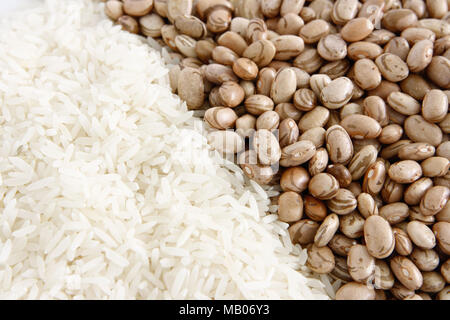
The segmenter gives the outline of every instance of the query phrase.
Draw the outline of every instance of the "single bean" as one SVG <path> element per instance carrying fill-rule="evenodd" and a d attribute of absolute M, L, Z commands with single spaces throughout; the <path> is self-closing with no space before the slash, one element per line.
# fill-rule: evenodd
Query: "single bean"
<path fill-rule="evenodd" d="M 256 78 L 258 74 L 258 68 L 256 64 L 251 60 L 246 58 L 239 58 L 234 61 L 232 65 L 233 70 L 236 75 L 240 78 L 244 80 L 252 80 Z"/>
<path fill-rule="evenodd" d="M 313 143 L 307 140 L 299 141 L 293 144 L 287 146 L 282 149 L 281 155 L 280 164 L 285 167 L 291 167 L 300 165 L 306 162 L 311 159 L 314 155 L 316 149 Z"/>
<path fill-rule="evenodd" d="M 340 234 L 335 234 L 328 244 L 328 245 L 332 250 L 334 253 L 338 255 L 346 258 L 351 248 L 352 247 L 357 244 L 357 240 L 349 238 L 344 235 Z"/>
<path fill-rule="evenodd" d="M 339 227 L 339 219 L 337 215 L 335 214 L 329 214 L 323 221 L 316 233 L 314 240 L 315 245 L 319 247 L 323 247 L 327 245 L 331 239 L 332 239 Z"/>
<path fill-rule="evenodd" d="M 432 59 L 426 70 L 427 76 L 431 80 L 437 85 L 442 88 L 446 89 L 450 89 L 450 60 L 443 56 L 436 56 L 432 58 Z M 450 29 L 450 25 L 448 22 L 447 24 Z"/>
<path fill-rule="evenodd" d="M 276 53 L 276 49 L 274 45 L 271 41 L 267 40 L 258 40 L 247 47 L 243 54 L 243 57 L 250 59 L 257 64 L 258 67 L 261 68 L 268 65 L 274 58 Z"/>
<path fill-rule="evenodd" d="M 320 173 L 324 172 L 328 164 L 329 159 L 328 154 L 325 148 L 318 148 L 320 149 L 316 149 L 316 151 L 314 155 L 309 161 L 308 167 L 309 173 L 313 176 L 314 176 Z"/>
<path fill-rule="evenodd" d="M 303 215 L 303 201 L 301 196 L 295 192 L 289 191 L 281 194 L 278 200 L 278 215 L 280 220 L 284 222 L 293 222 L 297 221 L 301 219 Z"/>
<path fill-rule="evenodd" d="M 400 92 L 393 92 L 388 96 L 387 101 L 391 108 L 400 113 L 408 116 L 418 114 L 420 111 L 421 106 L 418 101 L 417 101 L 412 97 L 404 93 Z"/>
<path fill-rule="evenodd" d="M 124 30 L 128 32 L 136 34 L 139 33 L 139 25 L 137 21 L 132 17 L 127 15 L 123 15 L 119 17 L 117 21 L 118 23 L 122 28 Z M 173 49 L 177 49 L 175 45 Z"/>
<path fill-rule="evenodd" d="M 375 30 L 364 40 L 367 42 L 376 43 L 374 44 L 382 45 L 386 44 L 390 40 L 396 36 L 395 33 L 389 31 L 385 29 L 381 29 L 379 30 Z"/>
<path fill-rule="evenodd" d="M 312 128 L 319 127 L 324 127 L 327 122 L 328 122 L 330 115 L 330 111 L 326 108 L 319 106 L 317 106 L 312 110 L 303 115 L 300 120 L 298 124 L 299 128 L 302 132 L 306 131 Z"/>
<path fill-rule="evenodd" d="M 417 221 L 421 222 L 426 225 L 432 225 L 434 224 L 436 220 L 434 216 L 427 215 L 423 215 L 420 210 L 420 207 L 416 206 L 412 207 L 410 207 L 409 214 L 409 220 L 412 221 Z"/>
<path fill-rule="evenodd" d="M 404 203 L 400 202 L 395 202 L 393 203 L 389 203 L 381 207 L 379 211 L 380 215 L 384 218 L 392 225 L 396 224 L 403 221 L 407 218 L 409 214 L 409 210 L 408 206 Z"/>
<path fill-rule="evenodd" d="M 330 77 L 326 75 L 322 74 L 315 74 L 310 77 L 310 86 L 314 93 L 318 96 L 320 96 L 323 89 L 331 83 L 332 81 Z"/>
<path fill-rule="evenodd" d="M 337 0 L 333 6 L 333 10 L 331 14 L 332 21 L 339 25 L 342 25 L 356 17 L 356 16 L 358 12 L 358 8 L 359 2 L 356 0 Z"/>
<path fill-rule="evenodd" d="M 434 155 L 435 151 L 435 147 L 427 143 L 421 142 L 417 142 L 419 143 L 411 143 L 403 146 L 399 149 L 398 153 L 398 157 L 403 160 L 411 160 L 420 161 L 428 158 Z"/>
<path fill-rule="evenodd" d="M 123 0 L 123 11 L 128 15 L 138 17 L 144 16 L 148 14 L 152 10 L 153 6 L 153 0 Z"/>
<path fill-rule="evenodd" d="M 424 224 L 418 221 L 412 221 L 408 223 L 407 230 L 408 235 L 414 244 L 419 247 L 423 249 L 432 249 L 436 244 L 436 239 L 433 233 L 430 228 L 429 228 Z"/>
<path fill-rule="evenodd" d="M 398 280 L 407 288 L 411 290 L 417 290 L 421 287 L 423 283 L 423 279 L 422 275 L 420 271 L 414 264 L 411 260 L 405 257 L 401 256 L 396 256 L 390 260 L 391 269 Z"/>
<path fill-rule="evenodd" d="M 306 130 L 299 138 L 298 141 L 308 140 L 312 142 L 316 148 L 317 149 L 321 147 L 324 144 L 326 132 L 324 128 L 320 127 L 317 127 Z"/>
<path fill-rule="evenodd" d="M 365 175 L 366 172 L 369 168 L 376 160 L 378 152 L 376 148 L 371 145 L 367 145 L 357 152 L 355 154 L 349 164 L 348 168 L 352 176 L 352 180 L 358 180 Z"/>
<path fill-rule="evenodd" d="M 302 111 L 310 111 L 317 106 L 317 98 L 314 92 L 311 90 L 307 88 L 301 88 L 295 92 L 293 98 L 294 106 L 298 109 Z"/>
<path fill-rule="evenodd" d="M 209 11 L 210 12 L 207 17 L 207 20 L 206 24 L 207 28 L 210 32 L 215 33 L 225 32 L 229 27 L 232 19 L 231 8 L 225 6 L 221 6 L 213 10 Z M 222 2 L 223 4 L 227 4 L 229 2 Z"/>
<path fill-rule="evenodd" d="M 313 244 L 308 248 L 308 258 L 305 266 L 309 267 L 313 271 L 320 274 L 326 274 L 330 272 L 334 269 L 335 263 L 334 256 L 332 252 L 329 248 L 325 246 L 323 247 L 319 247 Z"/>
<path fill-rule="evenodd" d="M 266 165 L 272 165 L 276 163 L 280 160 L 281 154 L 281 149 L 278 142 L 277 138 L 273 134 L 273 133 L 268 130 L 264 129 L 259 129 L 261 130 L 257 130 L 253 137 L 253 146 L 256 152 L 257 152 L 258 158 L 261 164 Z"/>
<path fill-rule="evenodd" d="M 387 263 L 383 260 L 376 259 L 375 261 L 374 282 L 374 287 L 378 289 L 387 290 L 389 290 L 393 288 L 395 283 L 395 279 L 393 274 L 390 268 Z"/>
<path fill-rule="evenodd" d="M 201 72 L 197 69 L 188 67 L 183 69 L 179 75 L 177 88 L 179 97 L 186 101 L 189 109 L 194 110 L 199 109 L 203 105 L 205 97 L 204 94 L 204 89 L 203 76 Z"/>
<path fill-rule="evenodd" d="M 234 51 L 237 55 L 242 56 L 243 52 L 247 49 L 248 46 L 245 39 L 242 36 L 235 32 L 231 31 L 227 31 L 218 37 L 217 42 L 220 45 L 228 48 Z"/>
<path fill-rule="evenodd" d="M 176 16 L 174 21 L 174 25 L 180 33 L 184 34 L 196 39 L 201 39 L 205 37 L 207 33 L 206 25 L 201 20 L 194 16 L 190 15 L 183 15 L 185 14 Z"/>
<path fill-rule="evenodd" d="M 340 188 L 336 194 L 332 199 L 327 202 L 328 207 L 331 211 L 340 215 L 344 215 L 348 214 L 352 212 L 356 209 L 357 205 L 357 201 L 355 197 L 352 192 L 346 189 Z"/>
<path fill-rule="evenodd" d="M 358 42 L 354 42 L 349 45 L 347 49 L 347 53 L 349 58 L 353 60 L 365 59 L 366 58 L 371 60 L 375 60 L 376 58 L 377 57 L 383 53 L 383 49 L 377 44 L 369 42 L 364 41 L 360 41 Z"/>
<path fill-rule="evenodd" d="M 407 78 L 401 81 L 400 85 L 403 92 L 409 95 L 415 99 L 422 101 L 427 92 L 428 92 L 432 89 L 429 82 L 421 76 L 417 74 L 409 74 Z"/>
<path fill-rule="evenodd" d="M 334 279 L 343 281 L 345 283 L 353 281 L 353 279 L 350 275 L 348 271 L 348 267 L 347 264 L 346 259 L 339 256 L 335 256 L 335 266 L 334 268 L 329 275 Z"/>
<path fill-rule="evenodd" d="M 375 63 L 371 60 L 365 58 L 357 60 L 354 66 L 355 78 L 354 80 L 359 87 L 365 90 L 371 90 L 377 88 L 380 84 L 382 79 L 380 71 Z"/>
<path fill-rule="evenodd" d="M 443 120 L 448 113 L 448 99 L 446 94 L 442 90 L 433 89 L 426 93 L 423 100 L 422 109 L 422 114 L 425 120 L 432 122 L 439 122 Z"/>
<path fill-rule="evenodd" d="M 328 152 L 330 156 L 331 162 L 339 164 L 344 164 L 348 163 L 351 159 L 353 155 L 353 146 L 350 137 L 344 128 L 338 125 L 336 125 L 329 128 L 326 132 L 326 144 Z"/>
<path fill-rule="evenodd" d="M 333 164 L 328 166 L 326 172 L 334 176 L 338 181 L 341 188 L 345 188 L 345 187 L 349 186 L 352 181 L 351 173 L 350 172 L 344 165 L 340 164 Z"/>
<path fill-rule="evenodd" d="M 450 162 L 447 158 L 441 157 L 430 157 L 422 162 L 421 164 L 423 172 L 423 175 L 429 177 L 437 177 L 444 176 L 447 174 L 450 167 Z"/>
<path fill-rule="evenodd" d="M 423 249 L 416 247 L 415 247 L 412 252 L 410 256 L 410 258 L 418 268 L 422 271 L 431 271 L 438 267 L 440 261 L 439 256 L 435 250 L 429 249 Z"/>
<path fill-rule="evenodd" d="M 364 139 L 377 138 L 381 133 L 381 127 L 379 123 L 375 120 L 367 116 L 363 115 L 354 114 L 342 119 L 341 124 L 351 137 L 357 139 Z"/>
<path fill-rule="evenodd" d="M 401 201 L 404 191 L 404 184 L 401 184 L 394 181 L 387 177 L 386 181 L 385 182 L 381 191 L 382 200 L 387 203 L 389 204 Z"/>
<path fill-rule="evenodd" d="M 293 66 L 301 69 L 305 71 L 310 74 L 314 73 L 315 72 L 320 69 L 321 66 L 323 65 L 324 61 L 320 56 L 315 48 L 305 48 L 305 49 L 298 57 L 294 59 L 293 64 Z"/>
<path fill-rule="evenodd" d="M 381 132 L 380 136 L 378 138 L 379 141 L 384 144 L 391 144 L 396 142 L 400 140 L 400 139 L 403 134 L 403 128 L 400 126 L 396 124 L 392 124 L 384 127 Z M 400 159 L 404 159 L 406 158 L 402 158 Z"/>
<path fill-rule="evenodd" d="M 336 79 L 332 81 L 322 89 L 320 97 L 323 104 L 327 107 L 331 109 L 337 109 L 349 102 L 352 96 L 353 92 L 354 85 L 350 79 L 345 77 L 341 77 Z"/>
<path fill-rule="evenodd" d="M 225 66 L 218 64 L 210 64 L 206 66 L 205 71 L 205 75 L 206 79 L 212 83 L 220 85 L 225 82 L 230 81 L 234 82 L 238 82 L 238 79 L 230 67 Z"/>
<path fill-rule="evenodd" d="M 245 95 L 245 93 L 243 89 L 240 85 L 235 82 L 231 81 L 227 81 L 222 84 L 219 89 L 218 94 L 224 106 L 232 108 L 236 107 L 241 104 L 244 99 Z"/>
<path fill-rule="evenodd" d="M 315 221 L 323 221 L 327 215 L 327 207 L 322 201 L 315 198 L 309 195 L 306 195 L 304 199 L 304 211 L 307 216 L 311 219 Z M 309 179 L 308 177 L 308 181 L 309 183 Z"/>
<path fill-rule="evenodd" d="M 250 137 L 253 133 L 255 131 L 256 125 L 256 119 L 253 115 L 249 114 L 245 114 L 237 119 L 235 124 L 236 128 L 236 132 L 240 135 L 244 137 Z"/>
<path fill-rule="evenodd" d="M 278 19 L 275 29 L 276 32 L 281 35 L 298 35 L 300 31 L 300 29 L 304 26 L 305 22 L 300 16 L 293 13 L 289 13 L 285 15 Z M 271 29 L 270 26 L 269 29 Z"/>
<path fill-rule="evenodd" d="M 364 178 L 362 187 L 363 191 L 368 193 L 372 195 L 378 194 L 382 189 L 385 182 L 386 176 L 386 170 L 385 163 L 382 159 L 381 161 L 377 160 L 367 168 Z"/>
<path fill-rule="evenodd" d="M 441 221 L 435 224 L 434 224 L 432 229 L 436 237 L 439 247 L 446 255 L 450 255 L 450 223 Z"/>
<path fill-rule="evenodd" d="M 442 275 L 447 283 L 450 283 L 450 259 L 447 259 L 441 266 L 440 270 Z"/>
<path fill-rule="evenodd" d="M 248 112 L 254 115 L 258 116 L 267 111 L 269 111 L 273 110 L 274 106 L 274 104 L 272 100 L 268 97 L 263 95 L 255 95 L 248 97 L 245 101 L 245 107 Z"/>
<path fill-rule="evenodd" d="M 308 244 L 313 243 L 315 235 L 319 227 L 318 223 L 309 219 L 303 219 L 291 225 L 288 229 L 292 243 L 297 244 L 304 245 Z"/>
<path fill-rule="evenodd" d="M 254 180 L 258 183 L 263 185 L 268 183 L 273 179 L 274 173 L 271 167 L 258 164 L 257 159 L 257 155 L 255 151 L 251 150 L 243 152 L 239 155 L 238 159 L 238 163 L 247 177 Z M 228 131 L 218 131 L 221 132 L 230 132 Z"/>
<path fill-rule="evenodd" d="M 383 15 L 383 10 L 385 6 L 385 1 L 383 0 L 366 0 L 362 5 L 359 11 L 358 16 L 361 17 L 365 17 L 369 19 L 374 25 L 379 25 L 382 17 Z"/>
<path fill-rule="evenodd" d="M 420 289 L 422 291 L 430 293 L 436 293 L 442 290 L 445 286 L 446 282 L 442 275 L 437 272 L 433 271 L 431 272 L 423 272 L 423 283 Z"/>
<path fill-rule="evenodd" d="M 373 197 L 370 194 L 366 193 L 360 193 L 357 198 L 357 204 L 358 210 L 362 216 L 366 219 L 371 216 L 374 215 L 378 215 L 378 208 Z"/>
<path fill-rule="evenodd" d="M 328 61 L 337 61 L 342 59 L 346 57 L 347 53 L 347 45 L 346 43 L 339 34 L 329 34 L 329 35 L 322 37 L 319 42 L 317 48 L 318 54 L 324 59 Z"/>
<path fill-rule="evenodd" d="M 305 43 L 310 44 L 316 43 L 317 42 L 323 37 L 327 35 L 330 31 L 330 26 L 327 21 L 320 19 L 316 19 L 318 20 L 313 20 L 304 25 L 300 30 L 300 35 L 303 39 Z"/>
<path fill-rule="evenodd" d="M 123 2 L 115 0 L 108 0 L 105 4 L 105 13 L 108 17 L 114 21 L 118 19 L 124 14 L 123 9 Z"/>
<path fill-rule="evenodd" d="M 394 10 L 390 10 L 385 13 L 382 19 L 382 24 L 384 27 L 386 29 L 393 32 L 400 32 L 410 27 L 414 27 L 418 21 L 417 17 L 413 11 L 408 9 L 396 9 Z"/>
<path fill-rule="evenodd" d="M 312 196 L 321 200 L 325 200 L 332 199 L 338 193 L 339 187 L 338 181 L 331 175 L 326 173 L 319 173 L 311 178 L 308 185 L 308 189 Z"/>
<path fill-rule="evenodd" d="M 329 76 L 331 80 L 333 80 L 346 75 L 350 68 L 350 62 L 346 59 L 341 59 L 343 60 L 333 61 L 326 64 L 325 64 L 320 68 L 319 73 L 325 74 Z M 363 93 L 363 92 L 360 93 L 361 89 L 360 88 L 358 92 L 356 86 L 354 87 L 352 99 L 356 99 L 359 93 L 361 97 Z"/>
<path fill-rule="evenodd" d="M 296 123 L 293 119 L 289 118 L 287 118 L 282 121 L 279 126 L 279 139 L 280 147 L 284 147 L 290 145 L 294 143 L 298 140 L 299 135 L 299 131 L 298 127 Z"/>
<path fill-rule="evenodd" d="M 234 111 L 230 108 L 222 107 L 214 107 L 207 110 L 204 116 L 204 118 L 208 124 L 212 127 L 216 129 L 223 130 L 228 129 L 233 127 L 238 117 Z"/>
<path fill-rule="evenodd" d="M 420 201 L 427 191 L 429 189 L 433 186 L 433 181 L 429 178 L 423 177 L 411 184 L 406 190 L 404 196 L 404 201 L 409 205 L 417 205 L 421 202 Z"/>
<path fill-rule="evenodd" d="M 374 257 L 379 259 L 383 259 L 389 256 L 393 251 L 395 247 L 395 238 L 391 228 L 388 221 L 381 216 L 377 215 L 373 215 L 368 217 L 365 221 L 363 231 L 365 242 L 369 253 Z"/>
<path fill-rule="evenodd" d="M 296 76 L 294 71 L 290 68 L 286 68 L 279 71 L 276 76 L 273 82 L 271 87 L 270 96 L 275 103 L 289 102 L 292 98 L 296 90 Z"/>
<path fill-rule="evenodd" d="M 375 258 L 370 255 L 365 245 L 354 245 L 350 250 L 348 254 L 347 261 L 348 269 L 349 273 L 355 281 L 359 282 L 364 283 L 374 277 L 375 267 Z"/>
<path fill-rule="evenodd" d="M 220 64 L 229 66 L 233 66 L 234 62 L 239 58 L 237 54 L 235 52 L 228 48 L 223 46 L 217 46 L 213 49 L 212 53 L 212 57 L 214 61 Z"/>
<path fill-rule="evenodd" d="M 276 54 L 274 59 L 283 61 L 291 59 L 298 56 L 304 49 L 304 42 L 302 38 L 297 36 L 291 35 L 281 35 L 271 40 L 276 48 Z"/>
<path fill-rule="evenodd" d="M 364 225 L 365 221 L 364 218 L 355 211 L 351 213 L 346 215 L 340 216 L 340 226 L 339 228 L 342 233 L 346 236 L 353 239 L 360 238 L 364 233 Z"/>
<path fill-rule="evenodd" d="M 348 42 L 355 42 L 360 41 L 366 38 L 373 31 L 374 27 L 373 23 L 368 19 L 364 17 L 353 19 L 347 22 L 341 30 L 341 34 L 344 40 Z"/>
<path fill-rule="evenodd" d="M 232 131 L 228 131 L 218 130 L 220 131 L 215 131 L 208 134 L 208 142 L 213 148 L 221 153 L 226 154 L 234 154 L 238 153 L 244 149 L 244 142 L 241 136 L 236 133 Z"/>
<path fill-rule="evenodd" d="M 406 61 L 411 72 L 419 72 L 424 70 L 431 62 L 433 55 L 433 41 L 426 39 L 425 40 L 421 40 L 415 43 L 411 49 L 406 60 Z"/>
<path fill-rule="evenodd" d="M 394 82 L 398 82 L 406 79 L 409 74 L 409 70 L 407 65 L 401 58 L 396 55 L 389 53 L 384 53 L 376 58 L 375 62 L 378 68 L 383 76 L 386 80 Z"/>
<path fill-rule="evenodd" d="M 280 115 L 280 120 L 291 119 L 295 121 L 299 121 L 303 114 L 300 110 L 299 110 L 291 103 L 280 103 L 275 107 L 275 111 Z M 296 124 L 297 128 L 299 127 Z"/>
<path fill-rule="evenodd" d="M 414 115 L 407 118 L 404 125 L 405 132 L 408 137 L 412 140 L 416 142 L 426 142 L 436 147 L 441 143 L 442 139 L 442 132 L 438 126 L 434 124 L 427 122 L 422 116 L 418 115 Z"/>
<path fill-rule="evenodd" d="M 256 128 L 257 130 L 264 129 L 271 131 L 277 129 L 279 126 L 280 117 L 279 116 L 275 111 L 266 111 L 258 117 L 256 124 Z"/>
<path fill-rule="evenodd" d="M 273 82 L 276 76 L 276 70 L 273 68 L 269 67 L 265 67 L 259 71 L 258 78 L 256 85 L 256 90 L 257 94 L 260 94 L 268 96 L 270 95 L 270 91 L 272 87 Z"/>
<path fill-rule="evenodd" d="M 264 20 L 259 18 L 254 18 L 249 21 L 246 38 L 248 43 L 252 43 L 257 41 L 260 40 L 266 40 L 267 38 L 267 27 Z"/>
<path fill-rule="evenodd" d="M 398 228 L 392 228 L 395 239 L 395 249 L 398 254 L 403 256 L 407 256 L 410 255 L 413 249 L 413 245 L 412 242 L 407 233 L 402 230 Z"/>
<path fill-rule="evenodd" d="M 301 193 L 306 190 L 310 179 L 310 175 L 308 174 L 307 170 L 302 167 L 291 167 L 284 171 L 281 177 L 280 184 L 283 191 L 291 191 Z M 308 199 L 305 198 L 305 206 L 310 205 L 306 203 Z M 308 211 L 306 208 L 306 212 L 308 215 Z"/>
<path fill-rule="evenodd" d="M 419 179 L 422 175 L 422 169 L 420 165 L 416 161 L 410 160 L 405 160 L 394 163 L 390 166 L 388 170 L 388 174 L 391 179 L 396 182 L 401 183 L 411 183 Z"/>
<path fill-rule="evenodd" d="M 371 287 L 361 283 L 355 282 L 350 282 L 345 284 L 338 289 L 336 293 L 336 300 L 375 300 L 375 290 Z"/>
<path fill-rule="evenodd" d="M 425 193 L 420 202 L 420 212 L 425 215 L 429 216 L 430 215 L 435 215 L 444 208 L 448 200 L 450 193 L 450 188 L 443 186 L 435 186 L 428 189 Z"/>

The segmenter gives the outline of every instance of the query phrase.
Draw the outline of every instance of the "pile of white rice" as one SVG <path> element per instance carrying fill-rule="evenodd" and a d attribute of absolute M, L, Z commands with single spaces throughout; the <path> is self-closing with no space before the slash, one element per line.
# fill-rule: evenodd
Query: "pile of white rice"
<path fill-rule="evenodd" d="M 223 160 L 207 148 L 201 121 L 193 118 L 179 98 L 170 93 L 166 68 L 158 52 L 151 49 L 143 39 L 125 32 L 103 17 L 101 4 L 88 0 L 50 0 L 38 8 L 18 14 L 0 24 L 0 299 L 280 299 L 327 299 L 334 291 L 327 277 L 317 278 L 305 269 L 306 251 L 291 245 L 285 224 L 278 221 L 270 202 L 265 191 L 254 183 L 245 182 L 241 170 L 232 163 L 223 164 Z"/>

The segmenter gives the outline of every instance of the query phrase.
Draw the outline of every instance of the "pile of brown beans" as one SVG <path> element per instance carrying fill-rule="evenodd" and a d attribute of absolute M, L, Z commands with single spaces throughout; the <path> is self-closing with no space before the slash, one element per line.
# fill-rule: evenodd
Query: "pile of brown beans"
<path fill-rule="evenodd" d="M 169 71 L 173 91 L 185 100 L 190 110 L 205 110 L 204 119 L 215 131 L 209 137 L 211 144 L 224 153 L 237 155 L 246 175 L 262 184 L 279 185 L 283 193 L 272 201 L 279 205 L 279 219 L 290 224 L 289 231 L 293 243 L 307 247 L 309 269 L 339 279 L 344 283 L 337 292 L 336 299 L 402 299 L 407 300 L 450 299 L 450 172 L 450 154 L 448 101 L 450 97 L 450 0 L 191 0 L 108 0 L 105 5 L 106 14 L 128 31 L 151 37 L 173 50 L 172 56 L 180 58 L 180 64 Z"/>

